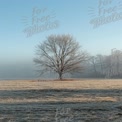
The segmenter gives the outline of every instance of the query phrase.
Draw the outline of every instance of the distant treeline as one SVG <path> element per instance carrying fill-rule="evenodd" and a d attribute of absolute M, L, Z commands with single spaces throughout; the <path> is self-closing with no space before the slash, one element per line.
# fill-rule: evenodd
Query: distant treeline
<path fill-rule="evenodd" d="M 95 56 L 91 56 L 89 59 L 89 61 L 84 63 L 84 69 L 83 73 L 75 73 L 71 76 L 74 77 L 84 77 L 99 78 L 122 78 L 122 52 L 121 50 L 113 49 L 112 48 L 111 53 L 110 55 L 102 55 L 100 54 Z"/>

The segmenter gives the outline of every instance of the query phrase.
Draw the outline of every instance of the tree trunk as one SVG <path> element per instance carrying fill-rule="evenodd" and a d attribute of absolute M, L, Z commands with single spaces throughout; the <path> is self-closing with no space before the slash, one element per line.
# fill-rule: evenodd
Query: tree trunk
<path fill-rule="evenodd" d="M 59 75 L 59 79 L 62 80 L 62 72 L 60 72 Z"/>

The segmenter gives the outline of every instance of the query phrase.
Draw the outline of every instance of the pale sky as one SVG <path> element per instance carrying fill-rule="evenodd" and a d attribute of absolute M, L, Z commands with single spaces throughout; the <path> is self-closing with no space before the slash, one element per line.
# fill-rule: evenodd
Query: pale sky
<path fill-rule="evenodd" d="M 80 44 L 84 49 L 92 55 L 99 54 L 104 54 L 102 55 L 110 54 L 111 49 L 116 48 L 120 50 L 122 49 L 122 9 L 122 4 L 121 0 L 0 0 L 0 13 L 1 17 L 0 22 L 0 33 L 1 31 L 0 40 L 0 78 L 25 78 L 31 78 L 33 72 L 33 59 L 35 56 L 35 46 L 44 40 L 48 35 L 53 34 L 72 34 L 74 37 Z M 96 29 L 93 27 L 97 25 Z M 37 29 L 41 27 L 41 30 Z M 31 35 L 28 38 L 27 35 Z"/>

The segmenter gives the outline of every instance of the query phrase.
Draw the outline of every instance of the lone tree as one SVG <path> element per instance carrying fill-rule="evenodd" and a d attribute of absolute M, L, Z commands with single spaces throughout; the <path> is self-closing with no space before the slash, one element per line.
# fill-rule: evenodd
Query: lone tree
<path fill-rule="evenodd" d="M 39 70 L 38 70 L 41 74 L 46 72 L 47 71 L 52 71 L 58 74 L 59 75 L 59 79 L 62 80 L 64 74 L 69 73 L 71 73 L 75 71 L 81 71 L 83 70 L 83 66 L 82 68 L 81 63 L 87 59 L 87 53 L 81 50 L 78 42 L 76 42 L 74 38 L 70 35 L 49 35 L 44 42 L 37 45 L 36 50 L 37 48 L 36 53 L 37 57 L 34 60 L 34 61 L 38 66 Z"/>

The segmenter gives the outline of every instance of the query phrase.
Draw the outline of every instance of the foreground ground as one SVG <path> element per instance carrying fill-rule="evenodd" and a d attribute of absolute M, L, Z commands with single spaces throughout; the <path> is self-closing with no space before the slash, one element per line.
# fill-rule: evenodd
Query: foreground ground
<path fill-rule="evenodd" d="M 57 81 L 23 81 L 25 80 L 19 81 L 0 81 L 0 122 L 122 122 L 122 80 L 98 80 L 93 79 L 91 80 L 84 79 L 80 80 Z"/>

